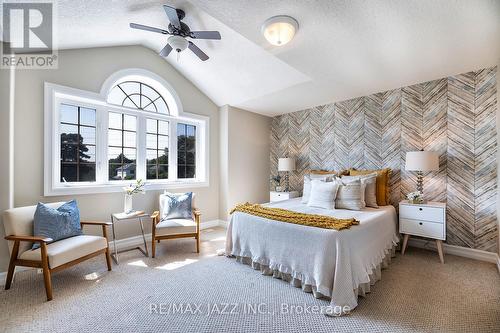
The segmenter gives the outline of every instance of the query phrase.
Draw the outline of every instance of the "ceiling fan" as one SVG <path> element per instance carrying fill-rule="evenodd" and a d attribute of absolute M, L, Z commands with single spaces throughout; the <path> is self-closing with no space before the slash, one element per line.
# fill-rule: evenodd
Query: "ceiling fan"
<path fill-rule="evenodd" d="M 164 10 L 170 21 L 167 30 L 134 23 L 130 23 L 130 27 L 135 29 L 144 30 L 169 35 L 168 42 L 159 54 L 163 57 L 167 57 L 173 49 L 174 50 L 179 53 L 188 48 L 203 61 L 205 61 L 210 58 L 191 41 L 189 41 L 185 38 L 220 40 L 222 35 L 217 31 L 191 31 L 188 25 L 180 21 L 185 17 L 185 13 L 182 9 L 177 9 L 167 5 L 163 5 Z"/>

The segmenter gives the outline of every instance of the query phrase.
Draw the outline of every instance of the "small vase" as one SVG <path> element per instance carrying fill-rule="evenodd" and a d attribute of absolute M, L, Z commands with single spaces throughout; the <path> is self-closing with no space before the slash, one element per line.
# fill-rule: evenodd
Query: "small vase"
<path fill-rule="evenodd" d="M 416 198 L 412 200 L 409 200 L 411 204 L 421 204 L 423 203 L 423 199 L 421 198 Z"/>
<path fill-rule="evenodd" d="M 126 194 L 125 193 L 124 202 L 124 212 L 127 213 L 127 214 L 132 212 L 133 210 L 132 205 L 133 207 L 132 199 L 132 195 Z"/>

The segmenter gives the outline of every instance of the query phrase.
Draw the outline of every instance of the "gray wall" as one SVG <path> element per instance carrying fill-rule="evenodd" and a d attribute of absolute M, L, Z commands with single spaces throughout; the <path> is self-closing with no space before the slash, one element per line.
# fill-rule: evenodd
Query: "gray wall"
<path fill-rule="evenodd" d="M 236 204 L 245 202 L 262 203 L 269 201 L 269 181 L 270 167 L 269 158 L 270 148 L 269 137 L 271 118 L 229 106 L 223 106 L 220 117 L 221 123 L 221 147 L 220 153 L 221 155 L 220 218 L 224 220 L 228 219 L 228 211 L 233 208 Z"/>
<path fill-rule="evenodd" d="M 416 187 L 416 174 L 404 170 L 405 152 L 424 149 L 438 152 L 440 156 L 440 171 L 425 174 L 424 195 L 426 199 L 447 202 L 447 243 L 492 252 L 498 251 L 497 188 L 497 67 L 490 67 L 410 86 L 330 104 L 273 118 L 271 150 L 271 171 L 276 175 L 278 158 L 288 156 L 297 158 L 297 170 L 290 175 L 291 188 L 297 190 L 302 190 L 303 176 L 308 169 L 342 170 L 350 168 L 369 169 L 391 168 L 391 203 L 395 205 Z"/>
<path fill-rule="evenodd" d="M 170 65 L 151 50 L 138 46 L 97 48 L 59 51 L 59 68 L 55 70 L 19 70 L 16 74 L 15 106 L 14 159 L 15 176 L 14 181 L 14 206 L 34 205 L 39 201 L 46 202 L 60 201 L 76 198 L 81 211 L 82 219 L 101 220 L 109 220 L 110 213 L 123 211 L 123 195 L 119 193 L 50 197 L 43 197 L 43 123 L 44 101 L 43 91 L 44 81 L 99 93 L 103 81 L 116 71 L 126 68 L 142 68 L 158 74 L 171 84 L 179 96 L 185 111 L 210 117 L 210 142 L 209 153 L 210 164 L 209 187 L 177 190 L 181 192 L 191 190 L 196 193 L 197 203 L 202 212 L 202 221 L 218 220 L 219 210 L 218 194 L 219 190 L 219 111 L 216 105 Z M 153 191 L 134 197 L 134 208 L 141 209 L 151 212 L 158 208 L 158 195 L 161 191 Z M 118 238 L 130 237 L 139 233 L 138 226 L 133 222 L 125 222 L 117 228 Z M 0 243 L 0 272 L 6 270 L 7 253 L 4 239 Z M 0 145 L 3 153 L 5 142 L 1 140 Z M 150 225 L 145 226 L 149 233 Z M 2 126 L 4 113 L 2 109 Z M 96 228 L 90 232 L 97 232 Z M 4 103 L 2 98 L 2 108 Z"/>
<path fill-rule="evenodd" d="M 0 212 L 1 212 L 11 207 L 13 203 L 10 172 L 11 173 L 9 154 L 11 154 L 10 143 L 10 136 L 11 132 L 10 125 L 11 118 L 10 111 L 10 90 L 11 92 L 10 86 L 11 76 L 14 77 L 14 72 L 0 68 L 0 156 L 3 158 L 0 158 Z M 0 214 L 0 272 L 4 271 L 8 264 L 9 257 L 6 255 L 8 252 L 7 243 L 3 239 L 5 235 L 2 218 Z"/>

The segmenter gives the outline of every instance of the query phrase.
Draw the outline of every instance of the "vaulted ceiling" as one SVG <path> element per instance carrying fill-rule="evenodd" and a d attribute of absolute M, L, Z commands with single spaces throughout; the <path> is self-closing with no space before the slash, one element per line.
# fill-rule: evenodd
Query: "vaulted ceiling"
<path fill-rule="evenodd" d="M 178 61 L 173 53 L 166 60 L 191 81 L 218 105 L 228 104 L 267 115 L 275 115 L 417 83 L 496 64 L 500 57 L 500 0 L 341 0 L 237 0 L 145 1 L 133 0 L 121 1 L 74 0 L 58 2 L 58 41 L 60 49 L 103 46 L 141 44 L 158 52 L 167 41 L 164 35 L 129 29 L 128 24 L 132 22 L 166 28 L 168 21 L 160 5 L 165 3 L 186 10 L 185 22 L 194 30 L 220 30 L 222 41 L 195 41 L 211 58 L 203 63 L 190 52 L 183 52 Z M 284 47 L 274 47 L 266 42 L 260 32 L 262 24 L 268 17 L 285 13 L 296 18 L 300 26 L 296 37 Z"/>

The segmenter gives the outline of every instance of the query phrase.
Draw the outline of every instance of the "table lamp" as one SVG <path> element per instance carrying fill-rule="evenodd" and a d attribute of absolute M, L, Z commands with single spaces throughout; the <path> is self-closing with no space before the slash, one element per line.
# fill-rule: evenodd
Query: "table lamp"
<path fill-rule="evenodd" d="M 278 171 L 285 172 L 285 192 L 289 192 L 289 173 L 290 171 L 294 171 L 296 168 L 296 163 L 295 158 L 279 158 L 278 163 Z"/>
<path fill-rule="evenodd" d="M 405 170 L 410 171 L 417 171 L 417 191 L 421 192 L 423 198 L 423 172 L 430 171 L 435 171 L 439 170 L 439 156 L 436 152 L 428 151 L 415 151 L 411 152 L 407 152 L 406 157 Z"/>

